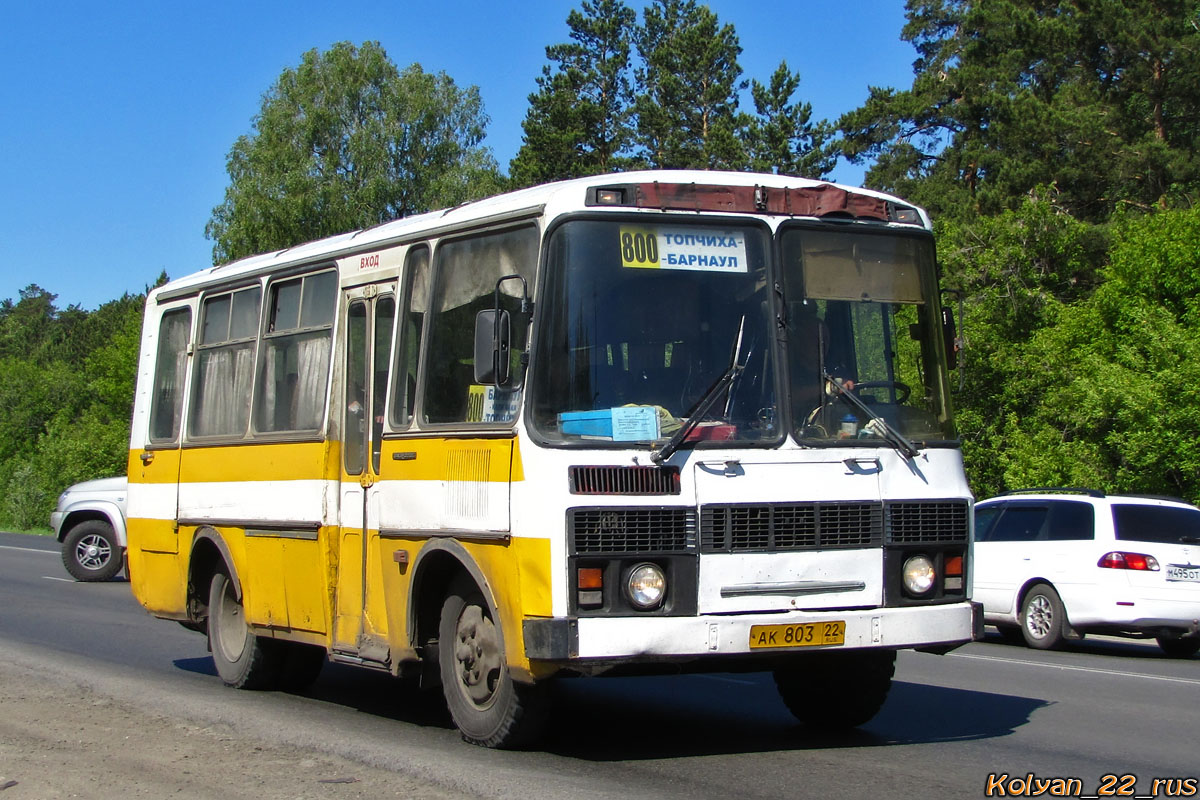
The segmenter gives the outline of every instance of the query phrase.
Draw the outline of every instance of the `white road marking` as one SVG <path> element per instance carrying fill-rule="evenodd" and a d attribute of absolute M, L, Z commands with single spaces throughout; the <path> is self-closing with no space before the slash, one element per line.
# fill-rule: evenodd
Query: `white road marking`
<path fill-rule="evenodd" d="M 50 576 L 42 576 L 44 579 L 58 581 L 73 583 L 77 582 L 73 579 L 65 579 L 60 577 Z"/>
<path fill-rule="evenodd" d="M 950 657 L 989 661 L 1053 669 L 1061 671 L 1069 671 L 1090 673 L 1121 677 L 1128 677 L 1194 685 L 1200 685 L 1200 680 L 1145 674 L 1078 666 L 1054 664 L 1016 659 L 957 653 L 949 653 Z"/>
<path fill-rule="evenodd" d="M 35 553 L 40 553 L 56 555 L 58 554 L 58 550 L 48 550 L 0 545 L 0 549 L 14 550 Z"/>

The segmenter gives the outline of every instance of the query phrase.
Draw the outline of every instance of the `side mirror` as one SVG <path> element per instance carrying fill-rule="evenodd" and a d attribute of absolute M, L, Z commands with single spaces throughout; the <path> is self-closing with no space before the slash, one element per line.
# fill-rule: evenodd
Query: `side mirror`
<path fill-rule="evenodd" d="M 476 383 L 503 386 L 509 382 L 509 375 L 511 336 L 511 325 L 509 312 L 505 310 L 491 309 L 478 312 L 475 322 L 474 339 L 474 379 Z"/>
<path fill-rule="evenodd" d="M 954 315 L 951 309 L 942 308 L 942 332 L 948 367 L 954 370 L 958 365 L 958 351 L 959 343 Z"/>

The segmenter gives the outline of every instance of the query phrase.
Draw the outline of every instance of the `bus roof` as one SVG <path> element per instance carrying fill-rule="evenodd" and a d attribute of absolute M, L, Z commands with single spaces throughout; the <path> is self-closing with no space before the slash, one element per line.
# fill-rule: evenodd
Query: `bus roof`
<path fill-rule="evenodd" d="M 693 170 L 651 170 L 598 175 L 550 183 L 497 195 L 450 208 L 420 214 L 203 269 L 170 282 L 150 292 L 152 297 L 186 295 L 217 282 L 233 281 L 294 265 L 318 264 L 346 256 L 464 229 L 473 225 L 545 215 L 548 219 L 586 207 L 610 210 L 668 210 L 792 217 L 857 219 L 931 229 L 926 211 L 882 192 L 823 181 L 763 173 Z M 606 191 L 602 198 L 599 190 L 617 190 L 616 198 Z"/>

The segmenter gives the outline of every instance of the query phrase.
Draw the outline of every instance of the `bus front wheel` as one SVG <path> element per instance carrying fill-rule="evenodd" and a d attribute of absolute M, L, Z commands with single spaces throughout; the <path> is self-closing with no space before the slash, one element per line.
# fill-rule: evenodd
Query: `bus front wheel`
<path fill-rule="evenodd" d="M 209 644 L 218 675 L 224 683 L 235 688 L 253 689 L 274 688 L 280 674 L 279 651 L 270 640 L 263 640 L 254 634 L 246 621 L 242 603 L 230 578 L 224 572 L 218 571 L 214 575 L 210 586 L 208 616 L 208 632 Z"/>
<path fill-rule="evenodd" d="M 887 697 L 894 673 L 895 650 L 862 650 L 858 651 L 831 651 L 810 654 L 790 666 L 775 669 L 774 676 L 780 696 L 793 715 L 807 726 L 827 730 L 849 729 L 866 723 L 877 714 Z"/>
<path fill-rule="evenodd" d="M 474 585 L 463 582 L 453 587 L 443 602 L 439 625 L 438 661 L 446 703 L 456 726 L 465 741 L 493 748 L 515 748 L 530 743 L 539 735 L 546 718 L 545 687 L 518 683 L 512 679 L 507 667 L 501 634 L 484 598 Z"/>

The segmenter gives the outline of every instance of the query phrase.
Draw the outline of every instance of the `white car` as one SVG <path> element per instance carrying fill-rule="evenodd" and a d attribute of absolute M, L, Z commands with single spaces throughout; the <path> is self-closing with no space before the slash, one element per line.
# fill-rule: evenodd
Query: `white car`
<path fill-rule="evenodd" d="M 1041 489 L 1008 493 L 975 505 L 974 600 L 984 604 L 984 620 L 1015 640 L 1018 631 L 1029 646 L 1045 650 L 1057 646 L 1066 638 L 1079 638 L 1088 633 L 1156 639 L 1165 654 L 1186 658 L 1200 651 L 1200 508 L 1177 500 L 1132 496 L 1107 495 L 1095 490 Z"/>
<path fill-rule="evenodd" d="M 62 557 L 65 568 L 76 579 L 82 581 L 106 581 L 116 576 L 124 567 L 126 542 L 126 524 L 125 520 L 127 480 L 124 476 L 83 482 L 69 487 L 59 496 L 56 510 L 51 513 L 51 527 L 57 539 L 62 545 Z"/>

